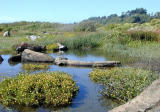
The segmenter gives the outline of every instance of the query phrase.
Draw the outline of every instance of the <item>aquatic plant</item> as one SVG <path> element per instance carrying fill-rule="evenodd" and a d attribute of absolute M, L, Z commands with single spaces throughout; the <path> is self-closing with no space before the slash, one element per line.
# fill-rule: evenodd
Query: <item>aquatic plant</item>
<path fill-rule="evenodd" d="M 156 79 L 160 76 L 157 74 L 151 73 L 153 72 L 138 69 L 130 68 L 112 68 L 110 69 L 94 69 L 89 75 L 93 81 L 104 85 L 104 89 L 102 91 L 103 95 L 105 95 L 110 98 L 116 99 L 123 102 L 126 102 L 130 100 L 138 95 L 147 87 Z"/>
<path fill-rule="evenodd" d="M 47 107 L 48 106 L 55 107 L 64 106 L 70 104 L 71 104 L 72 99 L 77 91 L 78 89 L 75 82 L 74 81 L 71 76 L 66 73 L 60 72 L 48 72 L 44 73 L 40 73 L 36 74 L 29 75 L 31 74 L 20 74 L 14 77 L 3 80 L 0 84 L 0 95 L 1 103 L 6 106 L 20 105 L 27 106 L 40 106 L 42 105 Z"/>
<path fill-rule="evenodd" d="M 28 64 L 22 64 L 22 69 L 25 70 L 31 71 L 38 70 L 44 70 L 49 68 L 49 64 L 44 64 L 40 63 L 36 64 L 26 63 Z"/>

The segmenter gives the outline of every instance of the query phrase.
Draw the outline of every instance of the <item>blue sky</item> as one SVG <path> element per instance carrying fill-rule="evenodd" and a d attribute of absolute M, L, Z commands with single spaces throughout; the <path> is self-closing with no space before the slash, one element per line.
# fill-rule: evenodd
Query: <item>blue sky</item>
<path fill-rule="evenodd" d="M 160 11 L 160 0 L 0 0 L 0 23 L 5 22 L 23 21 L 21 20 L 30 21 L 47 21 L 52 22 L 69 23 L 78 22 L 84 19 L 95 16 L 107 16 L 111 14 L 115 13 L 119 15 L 123 12 L 137 8 L 146 8 L 149 13 L 153 12 Z"/>

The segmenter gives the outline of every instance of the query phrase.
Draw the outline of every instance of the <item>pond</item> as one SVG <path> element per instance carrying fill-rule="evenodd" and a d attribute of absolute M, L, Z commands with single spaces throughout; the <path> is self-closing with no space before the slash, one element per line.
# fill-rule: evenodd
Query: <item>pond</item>
<path fill-rule="evenodd" d="M 91 81 L 88 75 L 92 70 L 92 68 L 74 67 L 61 67 L 54 65 L 50 65 L 48 69 L 38 71 L 34 71 L 35 74 L 35 72 L 50 71 L 59 71 L 66 72 L 72 75 L 77 84 L 80 88 L 78 93 L 75 97 L 72 102 L 72 105 L 62 108 L 56 110 L 52 109 L 47 109 L 42 107 L 34 109 L 32 108 L 23 107 L 13 108 L 6 108 L 1 105 L 0 106 L 0 111 L 3 112 L 54 112 L 52 111 L 61 112 L 106 112 L 114 107 L 118 105 L 118 104 L 113 101 L 102 96 L 99 92 L 101 88 L 101 86 Z M 56 53 L 52 54 L 50 54 L 51 56 L 56 57 L 62 55 L 67 58 L 72 60 L 89 61 L 104 61 L 108 59 L 105 56 L 99 52 L 93 51 L 91 52 L 69 51 L 68 52 L 61 54 Z M 1 56 L 5 59 L 4 60 L 0 66 L 0 79 L 1 79 L 6 76 L 9 77 L 15 76 L 17 74 L 21 72 L 26 72 L 26 71 L 22 69 L 23 63 L 13 64 L 8 63 L 8 60 L 11 55 L 7 54 L 9 55 L 3 55 Z"/>

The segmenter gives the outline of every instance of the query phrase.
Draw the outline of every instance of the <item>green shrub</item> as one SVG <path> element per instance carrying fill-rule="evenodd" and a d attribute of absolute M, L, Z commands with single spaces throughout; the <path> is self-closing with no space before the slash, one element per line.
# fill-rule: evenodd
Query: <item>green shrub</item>
<path fill-rule="evenodd" d="M 105 69 L 107 70 L 97 69 L 93 70 L 89 75 L 90 76 L 92 80 L 96 82 L 104 85 L 103 94 L 111 98 L 116 99 L 120 101 L 125 102 L 132 99 L 133 98 L 140 94 L 146 87 L 150 85 L 153 81 L 154 80 L 158 78 L 158 74 L 154 74 L 149 71 L 142 70 L 138 69 L 130 68 L 113 68 L 111 69 Z"/>
<path fill-rule="evenodd" d="M 11 78 L 6 79 L 1 82 L 0 85 L 0 96 L 1 102 L 3 105 L 10 106 L 14 105 L 33 106 L 40 106 L 42 105 L 47 107 L 48 106 L 56 107 L 63 106 L 70 104 L 71 104 L 71 101 L 78 88 L 70 75 L 67 74 L 62 72 L 49 72 L 47 73 L 41 73 L 29 75 L 30 74 L 19 74 L 18 76 Z"/>

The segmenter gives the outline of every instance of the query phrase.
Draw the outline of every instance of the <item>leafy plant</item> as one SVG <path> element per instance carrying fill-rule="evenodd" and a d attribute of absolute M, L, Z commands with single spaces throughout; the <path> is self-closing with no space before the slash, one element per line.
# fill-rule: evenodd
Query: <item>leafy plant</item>
<path fill-rule="evenodd" d="M 67 74 L 62 72 L 46 72 L 48 73 L 44 73 L 32 74 L 33 75 L 27 74 L 20 74 L 12 78 L 10 78 L 3 80 L 0 84 L 0 96 L 1 102 L 3 105 L 10 106 L 16 105 L 31 106 L 42 106 L 40 105 L 46 106 L 50 106 L 55 107 L 64 106 L 70 104 L 71 104 L 72 99 L 77 91 L 79 89 L 78 88 L 70 75 Z"/>
<path fill-rule="evenodd" d="M 93 81 L 104 85 L 104 88 L 102 93 L 108 97 L 111 98 L 116 99 L 123 102 L 128 102 L 126 101 L 130 100 L 138 95 L 147 87 L 156 79 L 160 76 L 157 74 L 151 73 L 153 72 L 138 69 L 130 68 L 113 68 L 111 69 L 94 69 L 89 75 Z"/>

